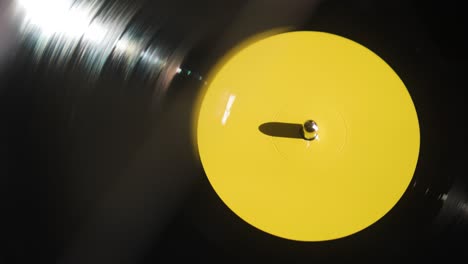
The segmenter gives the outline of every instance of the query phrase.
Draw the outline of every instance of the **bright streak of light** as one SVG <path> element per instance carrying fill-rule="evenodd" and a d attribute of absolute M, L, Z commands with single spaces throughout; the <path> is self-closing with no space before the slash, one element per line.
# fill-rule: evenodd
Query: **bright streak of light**
<path fill-rule="evenodd" d="M 230 115 L 232 106 L 236 98 L 236 95 L 231 94 L 229 97 L 225 110 L 224 114 L 221 121 L 223 125 L 225 125 Z"/>

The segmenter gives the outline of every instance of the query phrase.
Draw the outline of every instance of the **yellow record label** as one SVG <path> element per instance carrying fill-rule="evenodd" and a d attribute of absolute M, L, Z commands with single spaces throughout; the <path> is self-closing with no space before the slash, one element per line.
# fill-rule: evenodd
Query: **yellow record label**
<path fill-rule="evenodd" d="M 221 200 L 237 215 L 251 225 L 272 235 L 297 241 L 323 241 L 349 236 L 368 227 L 380 219 L 392 209 L 403 195 L 413 177 L 419 154 L 420 134 L 417 114 L 410 95 L 403 82 L 386 62 L 367 48 L 351 40 L 329 33 L 300 31 L 277 34 L 253 41 L 239 49 L 214 70 L 202 97 L 197 118 L 196 133 L 199 154 L 206 176 Z M 314 120 L 317 126 L 317 137 L 307 141 L 299 131 L 305 120 Z"/>

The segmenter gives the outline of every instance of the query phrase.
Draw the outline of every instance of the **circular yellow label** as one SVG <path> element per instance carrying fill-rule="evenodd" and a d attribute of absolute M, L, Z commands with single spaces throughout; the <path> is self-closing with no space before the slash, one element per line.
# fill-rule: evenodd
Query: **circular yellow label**
<path fill-rule="evenodd" d="M 206 175 L 217 194 L 230 209 L 246 222 L 263 231 L 282 238 L 301 241 L 323 241 L 349 236 L 370 226 L 391 210 L 403 195 L 413 176 L 418 158 L 420 139 L 418 117 L 411 98 L 403 82 L 388 64 L 373 52 L 354 41 L 329 33 L 300 31 L 277 34 L 260 39 L 245 45 L 222 63 L 213 73 L 201 100 L 196 127 L 198 151 Z M 300 131 L 305 120 L 314 120 L 318 127 L 318 137 L 313 140 L 302 139 Z"/>

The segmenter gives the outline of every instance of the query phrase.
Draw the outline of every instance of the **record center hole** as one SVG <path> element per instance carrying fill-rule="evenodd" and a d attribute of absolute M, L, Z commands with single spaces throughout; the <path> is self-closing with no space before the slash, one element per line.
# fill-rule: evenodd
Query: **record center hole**
<path fill-rule="evenodd" d="M 304 122 L 302 132 L 302 136 L 307 140 L 313 140 L 317 138 L 318 136 L 318 130 L 319 130 L 318 126 L 316 122 L 312 120 L 308 120 Z"/>

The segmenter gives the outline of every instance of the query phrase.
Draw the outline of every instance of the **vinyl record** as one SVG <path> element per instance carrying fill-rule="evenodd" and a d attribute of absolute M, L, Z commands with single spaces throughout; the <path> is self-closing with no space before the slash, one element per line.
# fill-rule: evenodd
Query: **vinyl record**
<path fill-rule="evenodd" d="M 465 159 L 463 68 L 466 57 L 462 10 L 454 2 L 345 0 L 272 1 L 98 0 L 47 0 L 43 1 L 13 0 L 0 3 L 0 45 L 0 135 L 1 175 L 5 175 L 0 188 L 3 221 L 0 262 L 11 263 L 141 263 L 197 261 L 231 263 L 340 263 L 344 261 L 391 262 L 408 260 L 431 261 L 436 257 L 462 257 L 468 240 L 468 180 L 462 170 Z"/>
<path fill-rule="evenodd" d="M 208 71 L 209 82 L 201 91 L 194 118 L 194 140 L 200 158 L 202 179 L 194 193 L 186 202 L 186 212 L 181 213 L 179 221 L 195 228 L 193 235 L 207 243 L 199 245 L 199 240 L 187 246 L 192 254 L 227 259 L 236 262 L 270 262 L 274 263 L 316 261 L 335 263 L 346 261 L 401 261 L 410 256 L 424 260 L 461 254 L 460 250 L 467 241 L 467 179 L 459 169 L 464 156 L 458 149 L 465 144 L 454 120 L 462 108 L 459 85 L 461 68 L 460 61 L 465 55 L 458 35 L 450 35 L 444 30 L 459 29 L 461 17 L 452 7 L 420 2 L 322 1 L 304 26 L 290 30 L 254 35 L 235 46 Z M 303 122 L 309 119 L 317 121 L 319 139 L 307 142 L 300 134 Z M 360 48 L 355 58 L 343 47 L 327 38 L 350 41 Z M 373 205 L 383 211 L 374 220 L 362 225 L 354 220 L 375 212 Z M 437 8 L 453 15 L 450 21 L 438 25 L 435 16 Z M 356 146 L 357 153 L 346 152 L 346 145 L 360 137 L 364 140 Z M 385 89 L 397 83 L 401 86 L 402 98 Z M 182 241 L 186 230 L 182 234 L 168 232 L 167 240 Z M 370 151 L 362 166 L 357 165 L 368 147 L 384 151 Z M 357 113 L 357 108 L 363 108 L 362 117 L 352 121 L 351 113 Z M 374 143 L 368 133 L 375 135 L 377 127 L 383 131 Z M 366 125 L 361 132 L 350 132 L 361 122 Z M 367 60 L 366 54 L 374 54 L 378 65 Z M 346 153 L 350 155 L 350 167 L 341 159 Z M 386 70 L 395 80 L 384 78 Z M 178 242 L 174 243 L 167 248 L 179 248 Z M 347 67 L 343 67 L 347 61 L 354 61 Z M 400 165 L 407 171 L 396 171 Z M 387 69 L 381 73 L 379 64 Z M 347 101 L 352 107 L 346 110 Z M 384 189 L 378 189 L 377 181 Z"/>

